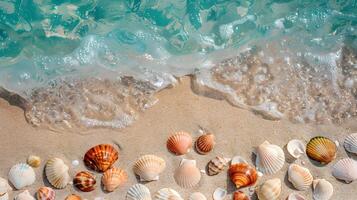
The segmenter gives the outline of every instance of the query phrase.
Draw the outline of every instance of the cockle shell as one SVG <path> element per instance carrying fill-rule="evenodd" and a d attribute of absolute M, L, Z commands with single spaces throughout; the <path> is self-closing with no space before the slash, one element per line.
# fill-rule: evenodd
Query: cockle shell
<path fill-rule="evenodd" d="M 74 186 L 75 186 L 80 190 L 84 192 L 89 192 L 94 190 L 96 186 L 96 180 L 94 176 L 94 175 L 89 172 L 85 171 L 80 171 L 82 172 L 77 173 L 73 181 Z"/>
<path fill-rule="evenodd" d="M 49 160 L 48 160 L 45 167 L 45 173 L 48 180 L 51 185 L 56 188 L 60 189 L 65 188 L 68 183 L 69 183 L 71 178 L 70 177 L 68 172 L 69 168 L 68 167 L 64 162 L 64 161 L 59 158 L 53 158 Z"/>
<path fill-rule="evenodd" d="M 300 166 L 296 164 L 292 164 L 289 166 L 288 173 L 288 179 L 297 190 L 303 191 L 308 189 L 312 183 L 313 179 L 313 177 L 308 169 L 304 167 Z"/>
<path fill-rule="evenodd" d="M 202 135 L 196 140 L 195 145 L 196 151 L 200 154 L 204 154 L 202 155 L 209 153 L 214 148 L 215 142 L 215 136 L 213 134 L 209 133 L 207 134 Z"/>
<path fill-rule="evenodd" d="M 141 181 L 151 181 L 158 180 L 159 178 L 159 174 L 166 168 L 166 164 L 164 160 L 160 157 L 153 155 L 144 155 L 139 158 L 135 163 L 133 169 L 134 173 L 139 176 Z"/>
<path fill-rule="evenodd" d="M 0 177 L 0 197 L 12 190 L 6 179 Z"/>
<path fill-rule="evenodd" d="M 333 166 L 332 171 L 332 175 L 337 179 L 345 181 L 346 183 L 350 183 L 357 179 L 357 161 L 354 160 L 350 158 L 345 158 L 340 160 Z"/>
<path fill-rule="evenodd" d="M 213 199 L 216 200 L 224 200 L 227 194 L 227 190 L 226 190 L 222 188 L 216 188 L 216 189 L 213 194 Z"/>
<path fill-rule="evenodd" d="M 296 139 L 294 139 L 289 141 L 286 147 L 288 152 L 292 157 L 297 159 L 298 158 L 302 156 L 300 155 L 303 155 L 305 151 L 305 145 L 303 141 Z"/>
<path fill-rule="evenodd" d="M 101 144 L 96 146 L 95 146 L 88 150 L 85 155 L 84 158 L 84 162 L 87 167 L 98 172 L 104 172 L 110 168 L 115 162 L 117 159 L 118 161 L 119 154 L 118 152 L 112 145 L 108 144 Z"/>
<path fill-rule="evenodd" d="M 258 146 L 255 153 L 256 153 L 256 162 L 257 170 L 263 173 L 264 174 L 274 174 L 280 170 L 283 166 L 285 162 L 285 156 L 283 151 L 282 148 L 276 145 L 271 144 L 267 141 L 265 141 L 265 142 Z"/>
<path fill-rule="evenodd" d="M 336 155 L 337 148 L 335 143 L 331 140 L 325 137 L 321 136 L 317 136 L 317 137 L 312 138 L 309 142 L 306 147 L 306 152 L 310 159 L 317 161 L 323 164 L 327 164 L 333 160 L 335 159 Z"/>
<path fill-rule="evenodd" d="M 189 198 L 189 200 L 207 200 L 207 199 L 203 194 L 199 192 L 194 192 L 196 193 L 192 193 Z"/>
<path fill-rule="evenodd" d="M 41 164 L 41 158 L 37 156 L 33 155 L 30 155 L 27 159 L 27 164 L 34 168 L 36 168 L 40 166 Z"/>
<path fill-rule="evenodd" d="M 302 195 L 294 193 L 291 193 L 287 198 L 286 200 L 305 200 L 305 199 Z"/>
<path fill-rule="evenodd" d="M 150 191 L 145 185 L 139 184 L 135 184 L 129 189 L 126 195 L 126 199 L 129 200 L 151 200 L 151 195 Z"/>
<path fill-rule="evenodd" d="M 179 193 L 176 191 L 170 188 L 162 188 L 164 189 L 160 189 L 155 195 L 155 200 L 183 200 Z"/>
<path fill-rule="evenodd" d="M 327 181 L 324 179 L 317 179 L 313 181 L 313 199 L 316 200 L 328 200 L 332 197 L 333 193 L 333 188 L 332 184 Z"/>
<path fill-rule="evenodd" d="M 206 169 L 208 175 L 211 176 L 219 174 L 224 168 L 228 165 L 229 159 L 218 156 L 215 157 L 215 158 L 210 161 L 207 165 L 207 171 Z"/>
<path fill-rule="evenodd" d="M 347 151 L 351 153 L 357 154 L 357 133 L 354 133 L 346 137 L 344 143 L 344 147 L 346 150 Z"/>
<path fill-rule="evenodd" d="M 35 200 L 35 198 L 30 194 L 28 190 L 26 190 L 18 194 L 15 198 L 15 200 Z"/>
<path fill-rule="evenodd" d="M 127 173 L 123 170 L 122 169 L 113 167 L 114 168 L 112 168 L 108 170 L 103 174 L 102 181 L 104 187 L 102 188 L 105 190 L 111 192 L 115 190 L 118 187 L 125 184 L 127 182 L 128 178 L 128 177 Z"/>
<path fill-rule="evenodd" d="M 248 194 L 247 196 L 244 192 L 240 191 L 235 191 L 233 194 L 233 200 L 249 200 Z"/>
<path fill-rule="evenodd" d="M 72 195 L 67 196 L 65 200 L 81 200 L 83 199 L 79 196 L 74 194 L 70 194 Z"/>
<path fill-rule="evenodd" d="M 265 181 L 262 185 L 258 186 L 256 192 L 259 200 L 278 200 L 282 189 L 281 180 L 277 178 L 273 178 L 275 179 L 272 179 Z"/>
<path fill-rule="evenodd" d="M 253 167 L 246 163 L 238 163 L 230 166 L 228 173 L 232 182 L 233 182 L 238 189 L 244 187 L 250 186 L 255 184 L 258 178 L 258 176 L 257 172 L 254 167 Z"/>
<path fill-rule="evenodd" d="M 196 161 L 194 160 L 183 159 L 180 164 L 180 165 L 176 170 L 174 174 L 174 178 L 177 184 L 182 187 L 185 188 L 192 188 L 198 184 L 201 178 L 201 174 L 199 169 L 196 166 Z"/>
<path fill-rule="evenodd" d="M 192 138 L 190 134 L 185 132 L 177 132 L 170 136 L 167 141 L 167 147 L 169 151 L 177 155 L 182 155 L 188 153 L 190 149 L 192 146 Z"/>
<path fill-rule="evenodd" d="M 37 192 L 36 194 L 37 200 L 54 200 L 56 195 L 55 196 L 55 192 L 52 188 L 46 187 L 41 187 Z"/>
<path fill-rule="evenodd" d="M 12 167 L 9 172 L 8 176 L 9 180 L 13 185 L 18 190 L 23 188 L 24 187 L 31 185 L 35 182 L 36 178 L 33 168 L 28 165 L 23 163 L 20 163 L 13 166 Z"/>

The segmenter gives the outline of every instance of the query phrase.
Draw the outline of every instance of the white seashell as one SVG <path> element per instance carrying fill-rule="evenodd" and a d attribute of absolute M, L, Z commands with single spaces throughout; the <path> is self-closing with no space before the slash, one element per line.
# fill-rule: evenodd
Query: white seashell
<path fill-rule="evenodd" d="M 278 200 L 282 189 L 281 180 L 277 178 L 276 178 L 265 181 L 262 185 L 260 185 L 257 189 L 258 200 Z"/>
<path fill-rule="evenodd" d="M 68 167 L 64 162 L 64 161 L 58 158 L 53 158 L 49 160 L 48 160 L 45 167 L 45 173 L 48 180 L 53 187 L 60 189 L 65 188 L 68 183 L 69 183 L 71 178 L 70 177 L 68 173 L 69 168 Z"/>
<path fill-rule="evenodd" d="M 287 145 L 287 150 L 292 157 L 296 158 L 296 159 L 300 157 L 304 154 L 306 146 L 303 141 L 296 139 L 292 139 L 294 140 L 290 140 Z"/>
<path fill-rule="evenodd" d="M 72 162 L 72 166 L 76 166 L 75 167 L 79 165 L 79 161 L 77 160 L 73 160 Z"/>
<path fill-rule="evenodd" d="M 332 197 L 333 193 L 333 188 L 332 184 L 327 181 L 324 179 L 317 179 L 313 181 L 313 199 L 316 200 L 328 200 Z"/>
<path fill-rule="evenodd" d="M 27 160 L 27 164 L 28 164 L 32 167 L 36 168 L 40 166 L 41 164 L 41 158 L 39 156 L 31 155 L 30 155 Z"/>
<path fill-rule="evenodd" d="M 13 166 L 12 167 L 9 172 L 8 176 L 9 180 L 13 185 L 16 189 L 21 189 L 27 186 L 31 185 L 35 182 L 36 178 L 35 173 L 32 167 L 31 168 L 28 164 L 20 163 Z"/>
<path fill-rule="evenodd" d="M 313 177 L 308 169 L 304 167 L 300 166 L 296 164 L 292 164 L 289 166 L 288 173 L 288 179 L 297 190 L 299 190 L 303 191 L 308 189 L 312 183 L 313 179 Z"/>
<path fill-rule="evenodd" d="M 26 190 L 23 192 L 18 194 L 15 198 L 15 200 L 35 200 L 35 198 L 30 194 L 28 190 Z"/>
<path fill-rule="evenodd" d="M 357 133 L 354 133 L 346 137 L 345 141 L 344 142 L 344 147 L 346 150 L 347 151 L 351 153 L 357 154 Z"/>
<path fill-rule="evenodd" d="M 286 200 L 305 200 L 305 199 L 302 195 L 294 193 L 291 193 L 287 198 Z"/>
<path fill-rule="evenodd" d="M 133 169 L 134 173 L 138 175 L 139 176 L 141 181 L 151 181 L 158 180 L 159 178 L 159 174 L 165 169 L 166 165 L 164 159 L 154 155 L 144 155 L 138 159 L 134 165 Z"/>
<path fill-rule="evenodd" d="M 357 161 L 354 160 L 350 158 L 345 158 L 340 160 L 333 166 L 332 171 L 332 175 L 337 179 L 345 181 L 346 183 L 350 183 L 357 179 Z"/>
<path fill-rule="evenodd" d="M 164 189 L 160 189 L 155 195 L 155 200 L 183 200 L 179 193 L 176 191 L 170 188 L 162 188 Z"/>
<path fill-rule="evenodd" d="M 236 156 L 232 158 L 231 161 L 231 165 L 232 165 L 240 163 L 244 163 L 248 164 L 248 163 L 243 157 L 239 156 Z"/>
<path fill-rule="evenodd" d="M 0 197 L 4 195 L 6 193 L 7 193 L 12 190 L 6 179 L 0 177 Z"/>
<path fill-rule="evenodd" d="M 279 146 L 271 144 L 267 141 L 265 141 L 265 142 L 258 146 L 256 150 L 256 164 L 257 170 L 263 173 L 264 174 L 274 174 L 280 170 L 283 166 L 285 162 L 285 156 L 283 151 Z"/>
<path fill-rule="evenodd" d="M 9 198 L 9 197 L 8 193 L 2 193 L 4 194 L 0 195 L 0 200 L 8 200 Z"/>
<path fill-rule="evenodd" d="M 201 178 L 201 174 L 199 169 L 196 166 L 196 162 L 195 160 L 191 160 L 183 159 L 180 164 L 180 165 L 176 170 L 174 174 L 174 178 L 177 184 L 182 187 L 185 188 L 191 188 L 197 185 L 199 182 Z"/>
<path fill-rule="evenodd" d="M 199 192 L 194 192 L 196 193 L 192 193 L 189 198 L 189 200 L 207 200 L 207 199 L 203 194 Z"/>
<path fill-rule="evenodd" d="M 216 200 L 221 200 L 225 199 L 225 198 L 227 194 L 227 190 L 226 190 L 222 188 L 218 188 L 214 191 L 213 195 L 213 199 Z"/>
<path fill-rule="evenodd" d="M 144 185 L 140 184 L 136 184 L 129 188 L 128 192 L 127 190 L 126 199 L 128 200 L 151 200 L 151 195 L 150 190 Z"/>

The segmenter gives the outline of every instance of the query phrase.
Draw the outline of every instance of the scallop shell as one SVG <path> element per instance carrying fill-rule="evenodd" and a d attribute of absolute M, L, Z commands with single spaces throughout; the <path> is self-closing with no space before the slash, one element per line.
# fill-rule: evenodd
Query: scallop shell
<path fill-rule="evenodd" d="M 164 160 L 160 157 L 153 155 L 144 155 L 138 159 L 134 165 L 133 170 L 135 174 L 139 176 L 141 181 L 151 181 L 158 180 L 159 178 L 159 174 L 166 168 L 166 164 Z"/>
<path fill-rule="evenodd" d="M 256 189 L 257 195 L 259 200 L 278 200 L 282 189 L 281 180 L 277 178 L 275 178 L 266 181 Z"/>
<path fill-rule="evenodd" d="M 323 164 L 327 164 L 336 158 L 336 154 L 337 148 L 335 143 L 331 140 L 325 137 L 319 136 L 312 138 L 309 142 L 306 147 L 306 152 L 310 159 L 317 161 Z"/>
<path fill-rule="evenodd" d="M 287 198 L 286 200 L 305 200 L 305 196 L 304 198 L 302 195 L 294 193 L 291 193 Z"/>
<path fill-rule="evenodd" d="M 126 199 L 129 200 L 151 200 L 151 194 L 149 190 L 145 185 L 139 184 L 135 184 L 129 189 L 126 195 Z"/>
<path fill-rule="evenodd" d="M 235 191 L 237 192 L 234 192 L 233 196 L 233 200 L 249 200 L 248 194 L 247 196 L 244 192 L 240 191 Z"/>
<path fill-rule="evenodd" d="M 8 176 L 9 180 L 13 185 L 18 190 L 30 185 L 31 185 L 35 182 L 36 178 L 33 168 L 28 165 L 23 163 L 20 163 L 13 166 L 12 167 L 9 172 Z"/>
<path fill-rule="evenodd" d="M 254 167 L 250 166 L 249 164 L 243 163 L 238 163 L 230 166 L 228 173 L 232 182 L 233 182 L 238 189 L 243 187 L 250 186 L 255 184 L 258 178 L 258 176 L 257 172 Z"/>
<path fill-rule="evenodd" d="M 190 134 L 185 132 L 177 132 L 170 136 L 167 141 L 167 147 L 169 151 L 177 155 L 182 155 L 188 153 L 190 149 L 192 146 L 192 138 Z"/>
<path fill-rule="evenodd" d="M 215 158 L 210 161 L 207 165 L 207 171 L 206 169 L 208 175 L 211 176 L 219 174 L 220 172 L 224 170 L 224 168 L 228 165 L 229 159 L 218 156 L 215 157 Z"/>
<path fill-rule="evenodd" d="M 15 198 L 15 200 L 35 200 L 35 198 L 30 194 L 28 190 L 26 190 L 18 194 Z"/>
<path fill-rule="evenodd" d="M 155 195 L 155 200 L 183 200 L 179 193 L 176 191 L 170 188 L 162 188 L 164 189 L 160 189 Z"/>
<path fill-rule="evenodd" d="M 316 200 L 328 200 L 332 197 L 333 193 L 333 188 L 332 184 L 327 181 L 324 179 L 317 179 L 313 181 L 313 199 Z"/>
<path fill-rule="evenodd" d="M 346 183 L 350 183 L 357 179 L 357 161 L 354 160 L 350 158 L 345 158 L 340 160 L 333 166 L 332 171 L 332 175 L 337 179 L 345 181 Z"/>
<path fill-rule="evenodd" d="M 196 193 L 192 193 L 189 198 L 189 200 L 207 200 L 207 199 L 203 194 L 199 192 L 194 192 Z"/>
<path fill-rule="evenodd" d="M 265 142 L 258 146 L 256 150 L 256 162 L 257 170 L 263 173 L 264 174 L 274 174 L 280 170 L 283 166 L 285 162 L 285 156 L 283 150 L 279 146 L 271 144 L 267 141 L 265 141 Z"/>
<path fill-rule="evenodd" d="M 216 189 L 213 194 L 213 199 L 216 200 L 221 200 L 225 199 L 225 198 L 227 195 L 227 190 L 226 190 L 222 188 L 216 188 Z"/>
<path fill-rule="evenodd" d="M 196 140 L 195 145 L 196 151 L 200 154 L 204 155 L 205 154 L 209 153 L 214 148 L 215 142 L 215 136 L 213 134 L 209 133 L 207 134 L 202 135 Z"/>
<path fill-rule="evenodd" d="M 69 183 L 71 178 L 70 177 L 68 172 L 69 168 L 68 167 L 64 162 L 64 161 L 58 158 L 53 158 L 49 160 L 48 160 L 45 167 L 45 173 L 48 180 L 51 185 L 56 188 L 60 189 L 65 188 L 68 183 Z"/>
<path fill-rule="evenodd" d="M 85 155 L 84 158 L 84 162 L 87 167 L 98 172 L 104 172 L 110 168 L 115 162 L 118 158 L 119 156 L 118 152 L 112 145 L 108 144 L 102 144 L 95 146 L 88 150 Z"/>
<path fill-rule="evenodd" d="M 30 155 L 27 159 L 27 164 L 34 168 L 36 168 L 40 166 L 41 164 L 41 158 L 37 156 L 33 155 Z"/>
<path fill-rule="evenodd" d="M 344 147 L 346 150 L 347 151 L 351 153 L 357 154 L 357 133 L 354 133 L 346 137 L 345 141 L 344 142 Z"/>
<path fill-rule="evenodd" d="M 12 190 L 6 179 L 0 177 L 0 197 Z"/>
<path fill-rule="evenodd" d="M 54 200 L 56 195 L 55 196 L 55 192 L 52 188 L 46 187 L 41 187 L 37 192 L 36 194 L 37 200 Z"/>
<path fill-rule="evenodd" d="M 82 198 L 78 195 L 72 194 L 68 196 L 64 199 L 67 200 L 82 200 Z"/>
<path fill-rule="evenodd" d="M 297 190 L 303 191 L 308 189 L 312 183 L 313 179 L 313 177 L 308 169 L 304 167 L 300 166 L 296 164 L 292 164 L 289 166 L 288 173 L 288 179 Z"/>
<path fill-rule="evenodd" d="M 103 175 L 102 179 L 103 187 L 104 185 L 103 189 L 110 192 L 114 191 L 117 187 L 124 185 L 127 181 L 128 180 L 128 176 L 126 172 L 123 170 L 122 169 L 113 167 L 105 172 Z"/>
<path fill-rule="evenodd" d="M 300 155 L 303 155 L 305 151 L 305 145 L 303 141 L 296 139 L 292 139 L 294 140 L 290 140 L 287 145 L 287 150 L 289 154 L 293 157 L 297 159 L 298 158 L 302 156 Z"/>
<path fill-rule="evenodd" d="M 94 190 L 96 186 L 96 180 L 94 176 L 90 172 L 84 171 L 80 171 L 82 172 L 77 173 L 73 181 L 74 186 L 75 186 L 80 190 L 84 192 L 89 192 Z"/>
<path fill-rule="evenodd" d="M 192 188 L 198 184 L 201 178 L 201 174 L 199 169 L 196 166 L 196 162 L 195 160 L 191 160 L 183 159 L 180 164 L 180 165 L 176 170 L 174 174 L 174 178 L 177 184 L 182 187 L 185 188 Z"/>

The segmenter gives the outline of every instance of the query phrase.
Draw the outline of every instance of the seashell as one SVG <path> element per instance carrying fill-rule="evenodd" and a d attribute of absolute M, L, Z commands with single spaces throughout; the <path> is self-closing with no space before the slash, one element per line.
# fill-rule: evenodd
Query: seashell
<path fill-rule="evenodd" d="M 305 145 L 303 141 L 296 139 L 292 139 L 294 140 L 290 140 L 287 145 L 287 150 L 290 155 L 294 158 L 296 158 L 296 159 L 300 157 L 304 154 L 305 150 Z"/>
<path fill-rule="evenodd" d="M 9 197 L 8 193 L 4 193 L 0 195 L 0 200 L 8 200 L 9 198 Z"/>
<path fill-rule="evenodd" d="M 225 198 L 227 194 L 227 190 L 226 190 L 222 188 L 218 188 L 214 191 L 213 195 L 213 199 L 216 200 L 221 200 L 225 199 Z"/>
<path fill-rule="evenodd" d="M 28 165 L 23 163 L 20 163 L 13 166 L 12 167 L 9 172 L 8 176 L 9 180 L 13 185 L 18 190 L 30 185 L 31 185 L 35 182 L 36 178 L 33 168 Z"/>
<path fill-rule="evenodd" d="M 340 160 L 333 166 L 332 171 L 332 175 L 337 179 L 345 181 L 346 183 L 350 183 L 357 179 L 357 161 L 354 160 L 350 158 L 345 158 Z"/>
<path fill-rule="evenodd" d="M 15 200 L 35 200 L 35 198 L 30 194 L 28 190 L 26 190 L 18 194 L 15 198 Z"/>
<path fill-rule="evenodd" d="M 209 153 L 214 148 L 215 142 L 215 136 L 213 134 L 209 133 L 207 134 L 202 135 L 196 140 L 195 145 L 195 147 L 198 153 L 203 155 Z"/>
<path fill-rule="evenodd" d="M 68 183 L 69 183 L 71 178 L 70 177 L 68 172 L 69 168 L 68 167 L 64 162 L 64 161 L 58 158 L 53 158 L 49 160 L 48 160 L 45 167 L 45 173 L 48 180 L 51 185 L 56 188 L 60 189 L 65 188 Z"/>
<path fill-rule="evenodd" d="M 258 178 L 258 176 L 257 172 L 254 168 L 248 164 L 244 163 L 240 163 L 232 165 L 231 165 L 228 171 L 228 173 L 232 182 L 235 184 L 238 189 L 243 187 L 250 186 L 255 184 Z"/>
<path fill-rule="evenodd" d="M 207 165 L 206 170 L 208 175 L 211 176 L 219 174 L 220 172 L 224 170 L 224 169 L 227 165 L 229 161 L 230 160 L 219 156 L 216 156 L 215 158 L 210 161 Z"/>
<path fill-rule="evenodd" d="M 145 185 L 140 184 L 136 184 L 129 188 L 129 189 L 126 195 L 126 199 L 129 200 L 151 200 L 151 194 L 149 190 Z"/>
<path fill-rule="evenodd" d="M 118 187 L 125 184 L 127 182 L 128 178 L 128 177 L 127 173 L 123 170 L 122 169 L 113 167 L 114 168 L 112 168 L 108 170 L 103 174 L 102 181 L 104 187 L 102 188 L 105 190 L 111 192 L 115 190 Z"/>
<path fill-rule="evenodd" d="M 258 146 L 256 150 L 256 162 L 257 170 L 263 173 L 264 174 L 274 174 L 280 170 L 283 166 L 285 162 L 285 156 L 283 150 L 279 146 L 271 144 L 267 141 L 265 141 L 265 142 Z"/>
<path fill-rule="evenodd" d="M 64 199 L 67 200 L 81 200 L 83 199 L 79 196 L 74 194 L 72 194 L 68 196 Z"/>
<path fill-rule="evenodd" d="M 345 138 L 344 143 L 344 147 L 346 150 L 347 151 L 351 153 L 357 154 L 357 133 L 354 133 L 350 135 Z"/>
<path fill-rule="evenodd" d="M 160 189 L 155 195 L 155 200 L 183 200 L 183 199 L 178 192 L 170 188 L 162 188 L 164 189 Z"/>
<path fill-rule="evenodd" d="M 36 168 L 40 166 L 41 164 L 41 158 L 37 156 L 33 155 L 30 155 L 27 159 L 27 164 L 34 168 Z"/>
<path fill-rule="evenodd" d="M 90 172 L 84 171 L 80 171 L 82 172 L 77 173 L 73 181 L 74 186 L 75 186 L 80 190 L 84 192 L 89 192 L 94 190 L 96 186 L 96 180 L 94 176 Z"/>
<path fill-rule="evenodd" d="M 256 189 L 257 195 L 259 200 L 278 200 L 281 193 L 282 187 L 280 179 L 276 178 L 265 181 L 262 185 L 261 185 Z"/>
<path fill-rule="evenodd" d="M 166 168 L 166 164 L 164 160 L 160 157 L 153 155 L 144 155 L 138 159 L 134 165 L 133 170 L 135 174 L 139 176 L 141 181 L 151 181 L 158 180 L 159 178 L 159 174 Z"/>
<path fill-rule="evenodd" d="M 302 195 L 294 193 L 291 193 L 287 198 L 286 200 L 305 200 L 305 199 Z"/>
<path fill-rule="evenodd" d="M 52 188 L 46 187 L 41 187 L 37 192 L 36 194 L 37 200 L 54 200 L 56 195 L 55 196 L 55 192 Z"/>
<path fill-rule="evenodd" d="M 199 182 L 201 178 L 201 174 L 199 169 L 196 166 L 196 162 L 195 160 L 191 160 L 183 159 L 180 164 L 180 165 L 176 170 L 174 174 L 174 178 L 177 184 L 182 187 L 185 188 L 191 188 L 197 185 Z"/>
<path fill-rule="evenodd" d="M 182 155 L 188 153 L 190 149 L 192 146 L 192 138 L 190 134 L 185 132 L 177 132 L 170 136 L 167 141 L 167 147 L 169 151 L 177 155 Z"/>
<path fill-rule="evenodd" d="M 207 200 L 207 199 L 203 194 L 199 192 L 194 192 L 196 193 L 192 193 L 189 198 L 189 200 Z"/>
<path fill-rule="evenodd" d="M 234 192 L 233 196 L 233 200 L 249 200 L 248 194 L 247 196 L 244 192 L 240 191 L 235 191 L 237 192 Z"/>
<path fill-rule="evenodd" d="M 102 144 L 95 146 L 88 150 L 85 155 L 84 158 L 84 162 L 87 167 L 98 172 L 104 172 L 112 166 L 118 158 L 118 152 L 112 145 L 108 144 Z"/>
<path fill-rule="evenodd" d="M 316 200 L 328 200 L 332 197 L 333 193 L 333 188 L 332 184 L 327 181 L 324 179 L 317 179 L 313 181 L 313 199 Z"/>
<path fill-rule="evenodd" d="M 325 137 L 319 136 L 312 138 L 309 142 L 306 147 L 306 152 L 309 158 L 313 160 L 317 161 L 323 164 L 327 164 L 336 158 L 336 150 L 337 152 L 336 144 L 331 140 Z"/>
<path fill-rule="evenodd" d="M 0 200 L 1 200 L 1 197 L 5 194 L 12 190 L 6 179 L 0 177 Z"/>
<path fill-rule="evenodd" d="M 313 179 L 313 177 L 308 169 L 304 167 L 300 166 L 296 164 L 292 164 L 289 166 L 288 173 L 288 179 L 297 190 L 303 191 L 308 189 L 312 183 Z"/>
<path fill-rule="evenodd" d="M 248 163 L 243 157 L 239 156 L 234 156 L 231 160 L 231 165 L 237 164 L 240 163 L 244 163 L 248 164 Z"/>

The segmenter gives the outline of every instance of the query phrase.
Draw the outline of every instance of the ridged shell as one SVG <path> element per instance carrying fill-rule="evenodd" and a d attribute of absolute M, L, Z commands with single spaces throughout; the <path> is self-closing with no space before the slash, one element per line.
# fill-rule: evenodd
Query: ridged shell
<path fill-rule="evenodd" d="M 139 158 L 135 163 L 133 169 L 134 173 L 139 176 L 141 181 L 152 181 L 157 180 L 159 179 L 159 175 L 166 167 L 166 165 L 165 160 L 160 157 L 153 155 L 144 155 Z"/>
<path fill-rule="evenodd" d="M 309 142 L 306 147 L 306 152 L 309 157 L 310 158 L 323 164 L 327 164 L 333 160 L 335 159 L 337 150 L 336 145 L 333 141 L 325 137 L 319 136 L 312 138 Z"/>
<path fill-rule="evenodd" d="M 145 185 L 140 184 L 136 184 L 129 188 L 129 189 L 126 195 L 126 200 L 151 200 L 151 194 L 149 190 Z"/>
<path fill-rule="evenodd" d="M 333 193 L 333 188 L 332 184 L 327 181 L 324 179 L 317 179 L 313 181 L 313 199 L 316 200 L 328 200 L 332 197 Z"/>
<path fill-rule="evenodd" d="M 214 148 L 215 142 L 215 136 L 213 134 L 209 133 L 207 134 L 202 135 L 196 140 L 195 145 L 196 151 L 200 154 L 204 155 L 205 154 L 209 153 Z"/>
<path fill-rule="evenodd" d="M 0 177 L 0 196 L 5 195 L 3 194 L 7 193 L 12 190 L 6 179 Z"/>
<path fill-rule="evenodd" d="M 313 179 L 313 177 L 309 170 L 309 169 L 306 168 L 298 165 L 296 164 L 292 164 L 289 166 L 288 173 L 288 179 L 297 190 L 303 191 L 309 189 L 312 183 Z"/>
<path fill-rule="evenodd" d="M 196 166 L 196 162 L 195 160 L 191 160 L 183 159 L 180 164 L 180 166 L 176 169 L 174 174 L 174 178 L 177 184 L 183 188 L 192 188 L 196 186 L 199 182 L 201 178 L 201 174 L 199 169 Z"/>
<path fill-rule="evenodd" d="M 114 191 L 117 187 L 124 185 L 127 181 L 128 180 L 128 176 L 126 172 L 123 170 L 122 169 L 113 167 L 105 172 L 103 175 L 102 179 L 103 189 L 110 192 Z"/>
<path fill-rule="evenodd" d="M 235 191 L 233 195 L 233 200 L 249 200 L 248 194 L 247 196 L 244 192 L 240 191 Z"/>
<path fill-rule="evenodd" d="M 357 179 L 357 161 L 354 160 L 350 158 L 345 158 L 340 160 L 333 166 L 332 171 L 332 175 L 337 179 L 345 181 L 346 183 L 350 183 Z"/>
<path fill-rule="evenodd" d="M 278 200 L 282 189 L 281 180 L 277 178 L 276 178 L 265 181 L 262 185 L 260 185 L 257 189 L 257 195 L 259 200 Z"/>
<path fill-rule="evenodd" d="M 265 142 L 258 146 L 256 150 L 256 162 L 257 170 L 263 173 L 268 175 L 277 173 L 283 166 L 285 162 L 285 155 L 283 151 L 279 146 L 271 144 L 267 141 L 265 141 Z"/>
<path fill-rule="evenodd" d="M 305 196 L 304 198 L 302 195 L 294 193 L 291 193 L 287 198 L 286 200 L 305 200 Z"/>
<path fill-rule="evenodd" d="M 53 158 L 49 160 L 48 160 L 45 167 L 45 172 L 47 179 L 52 186 L 59 189 L 65 188 L 68 183 L 69 183 L 71 178 L 70 177 L 68 172 L 69 168 L 68 167 L 64 162 L 64 161 L 58 158 Z"/>
<path fill-rule="evenodd" d="M 115 162 L 117 160 L 119 156 L 118 152 L 112 145 L 108 144 L 102 144 L 95 146 L 88 150 L 85 155 L 84 158 L 84 162 L 87 167 L 98 172 L 104 172 L 110 168 Z"/>
<path fill-rule="evenodd" d="M 155 200 L 183 200 L 179 193 L 176 191 L 170 188 L 162 188 L 164 189 L 160 189 L 155 195 Z"/>
<path fill-rule="evenodd" d="M 228 173 L 232 182 L 234 183 L 237 188 L 238 189 L 244 187 L 250 186 L 255 184 L 258 178 L 258 176 L 257 172 L 255 168 L 246 163 L 238 163 L 230 166 Z"/>
<path fill-rule="evenodd" d="M 56 195 L 55 196 L 55 192 L 52 188 L 46 187 L 41 187 L 37 192 L 36 194 L 37 200 L 54 200 Z"/>
<path fill-rule="evenodd" d="M 227 190 L 226 190 L 222 188 L 216 188 L 213 194 L 213 200 L 224 200 L 227 195 Z"/>
<path fill-rule="evenodd" d="M 96 180 L 94 176 L 94 175 L 89 172 L 85 171 L 80 171 L 82 172 L 77 173 L 73 181 L 74 186 L 75 186 L 80 190 L 84 192 L 89 192 L 94 190 L 96 186 Z"/>
<path fill-rule="evenodd" d="M 27 159 L 27 164 L 34 168 L 36 168 L 40 166 L 41 164 L 41 158 L 37 156 L 33 155 L 30 155 Z"/>
<path fill-rule="evenodd" d="M 228 164 L 229 159 L 218 156 L 215 157 L 215 158 L 210 161 L 207 165 L 207 166 L 206 170 L 208 175 L 211 176 L 219 174 Z"/>
<path fill-rule="evenodd" d="M 9 181 L 10 181 L 17 190 L 21 189 L 27 186 L 31 185 L 35 182 L 36 178 L 33 168 L 26 164 L 22 163 L 21 163 L 13 166 L 10 170 L 8 176 Z"/>
<path fill-rule="evenodd" d="M 177 155 L 182 155 L 188 153 L 190 149 L 192 146 L 192 138 L 190 134 L 185 132 L 177 132 L 170 136 L 167 141 L 167 147 L 169 151 Z"/>
<path fill-rule="evenodd" d="M 82 200 L 82 198 L 78 195 L 72 194 L 68 196 L 67 196 L 65 200 Z"/>
<path fill-rule="evenodd" d="M 293 139 L 288 142 L 287 147 L 286 147 L 289 154 L 293 157 L 297 159 L 298 158 L 302 156 L 300 155 L 303 155 L 305 151 L 305 145 L 303 141 L 297 139 Z"/>
<path fill-rule="evenodd" d="M 15 200 L 35 200 L 35 198 L 30 194 L 28 190 L 26 190 L 18 194 L 15 198 Z"/>
<path fill-rule="evenodd" d="M 196 193 L 192 193 L 189 198 L 189 200 L 207 200 L 207 199 L 203 194 L 199 192 L 194 192 Z"/>
<path fill-rule="evenodd" d="M 346 137 L 344 143 L 344 147 L 346 150 L 347 151 L 351 153 L 357 154 L 357 133 L 354 133 Z"/>

